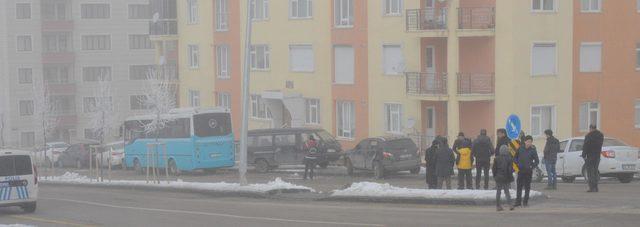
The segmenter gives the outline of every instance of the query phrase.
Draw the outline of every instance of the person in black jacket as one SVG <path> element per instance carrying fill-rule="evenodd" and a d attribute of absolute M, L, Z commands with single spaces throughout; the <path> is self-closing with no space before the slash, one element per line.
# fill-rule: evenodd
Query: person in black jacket
<path fill-rule="evenodd" d="M 497 156 L 499 154 L 499 150 L 502 145 L 509 145 L 511 141 L 507 136 L 507 134 L 506 129 L 502 128 L 501 128 L 497 130 L 497 141 L 496 139 L 497 144 L 496 145 L 494 154 Z"/>
<path fill-rule="evenodd" d="M 431 147 L 428 148 L 425 152 L 426 174 L 426 182 L 428 186 L 429 189 L 436 189 L 437 185 L 436 164 L 436 152 L 437 152 L 440 145 L 440 141 L 439 139 L 435 139 L 432 143 Z"/>
<path fill-rule="evenodd" d="M 587 169 L 587 179 L 589 184 L 589 188 L 588 192 L 597 192 L 599 191 L 598 187 L 599 173 L 598 169 L 604 140 L 604 135 L 599 131 L 595 125 L 590 125 L 590 131 L 585 137 L 583 148 L 582 156 L 585 160 L 585 165 Z"/>
<path fill-rule="evenodd" d="M 553 130 L 548 129 L 544 132 L 547 138 L 543 154 L 544 154 L 543 159 L 547 173 L 548 177 L 548 183 L 547 190 L 557 190 L 557 178 L 556 169 L 557 155 L 560 151 L 559 140 L 553 136 Z"/>
<path fill-rule="evenodd" d="M 475 159 L 476 163 L 476 189 L 480 190 L 480 183 L 483 171 L 484 171 L 484 184 L 483 186 L 484 190 L 488 190 L 489 184 L 489 176 L 490 160 L 493 155 L 494 151 L 493 145 L 491 139 L 487 135 L 487 129 L 482 129 L 479 136 L 474 140 L 472 147 L 472 154 Z"/>
<path fill-rule="evenodd" d="M 467 139 L 465 136 L 466 135 L 462 132 L 459 132 L 457 139 L 454 142 L 453 147 L 452 145 L 452 150 L 457 154 L 458 149 L 460 149 L 462 145 Z"/>
<path fill-rule="evenodd" d="M 533 146 L 533 140 L 532 136 L 525 136 L 524 139 L 524 146 L 520 147 L 516 155 L 514 160 L 517 165 L 519 170 L 518 174 L 517 183 L 517 195 L 516 202 L 515 206 L 523 205 L 524 207 L 528 206 L 529 195 L 531 186 L 532 175 L 533 171 L 539 165 L 539 160 L 535 146 Z M 522 200 L 522 192 L 523 188 L 525 192 L 524 200 Z"/>
<path fill-rule="evenodd" d="M 492 171 L 494 178 L 496 182 L 496 195 L 497 211 L 502 211 L 503 209 L 501 203 L 501 191 L 504 190 L 505 196 L 510 207 L 510 210 L 514 210 L 514 206 L 511 204 L 510 185 L 514 180 L 513 175 L 514 170 L 512 165 L 513 161 L 512 157 L 510 153 L 507 145 L 504 145 L 499 148 L 498 154 L 494 160 L 494 163 L 492 167 Z"/>
<path fill-rule="evenodd" d="M 456 159 L 453 151 L 450 149 L 446 138 L 440 137 L 440 145 L 436 153 L 435 158 L 436 169 L 437 181 L 437 189 L 442 189 L 444 183 L 446 183 L 446 188 L 451 190 L 451 177 L 453 174 L 453 168 L 455 164 Z"/>

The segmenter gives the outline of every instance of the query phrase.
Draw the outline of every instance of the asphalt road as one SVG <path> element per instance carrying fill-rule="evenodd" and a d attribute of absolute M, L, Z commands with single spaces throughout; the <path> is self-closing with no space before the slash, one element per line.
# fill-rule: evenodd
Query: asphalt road
<path fill-rule="evenodd" d="M 601 186 L 602 192 L 597 194 L 585 194 L 583 184 L 560 184 L 560 191 L 549 193 L 552 198 L 542 203 L 532 204 L 531 207 L 510 212 L 496 213 L 493 206 L 442 206 L 399 204 L 328 202 L 318 202 L 304 199 L 292 200 L 251 199 L 245 198 L 216 198 L 193 194 L 76 187 L 41 186 L 38 210 L 33 214 L 22 214 L 19 209 L 7 208 L 0 208 L 0 224 L 13 224 L 17 223 L 41 226 L 233 226 L 430 226 L 614 226 L 637 226 L 640 221 L 640 186 L 637 181 L 631 184 L 623 184 L 608 182 Z M 540 183 L 534 187 L 543 187 Z"/>

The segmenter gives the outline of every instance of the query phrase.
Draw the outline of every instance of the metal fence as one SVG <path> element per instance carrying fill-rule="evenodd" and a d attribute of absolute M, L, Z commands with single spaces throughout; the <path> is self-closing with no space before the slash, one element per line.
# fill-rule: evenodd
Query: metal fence
<path fill-rule="evenodd" d="M 494 74 L 484 74 L 462 73 L 458 73 L 458 94 L 466 95 L 473 94 L 494 94 L 494 85 L 495 83 L 494 78 L 495 78 Z"/>
<path fill-rule="evenodd" d="M 447 8 L 428 8 L 426 9 L 410 9 L 406 11 L 406 30 L 409 31 L 436 30 L 442 30 L 447 29 Z"/>
<path fill-rule="evenodd" d="M 149 32 L 151 36 L 158 36 L 173 35 L 177 35 L 178 28 L 177 24 L 177 20 L 173 19 L 167 19 L 165 20 L 160 20 L 156 22 L 149 22 Z"/>
<path fill-rule="evenodd" d="M 491 29 L 495 28 L 495 7 L 466 7 L 462 8 L 458 8 L 459 29 Z"/>
<path fill-rule="evenodd" d="M 447 77 L 446 73 L 436 73 L 414 72 L 406 72 L 406 90 L 407 94 L 416 95 L 425 95 L 442 96 L 447 95 Z"/>

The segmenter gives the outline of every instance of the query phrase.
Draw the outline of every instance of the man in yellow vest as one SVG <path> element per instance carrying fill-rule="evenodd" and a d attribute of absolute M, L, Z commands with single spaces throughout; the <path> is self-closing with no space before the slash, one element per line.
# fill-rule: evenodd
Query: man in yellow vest
<path fill-rule="evenodd" d="M 465 190 L 465 182 L 466 184 L 466 189 L 473 189 L 472 183 L 472 179 L 471 170 L 473 166 L 474 158 L 471 153 L 471 147 L 472 143 L 469 139 L 465 139 L 461 141 L 457 151 L 457 158 L 458 178 L 458 190 Z"/>

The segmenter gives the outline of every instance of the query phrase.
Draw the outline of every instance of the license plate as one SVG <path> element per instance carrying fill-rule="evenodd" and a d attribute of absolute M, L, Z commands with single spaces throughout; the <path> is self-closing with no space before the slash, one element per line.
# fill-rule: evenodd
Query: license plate
<path fill-rule="evenodd" d="M 403 154 L 405 155 L 401 155 L 400 158 L 405 159 L 410 158 L 413 156 L 410 154 Z"/>
<path fill-rule="evenodd" d="M 629 165 L 622 165 L 622 169 L 625 170 L 634 170 L 636 169 L 636 165 L 632 164 L 627 164 Z"/>

